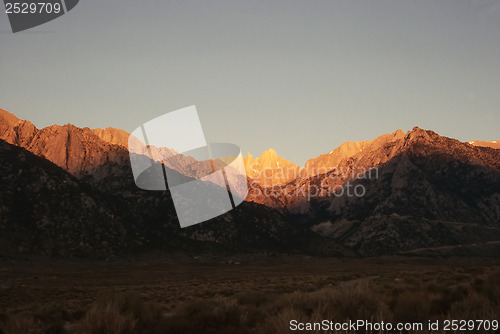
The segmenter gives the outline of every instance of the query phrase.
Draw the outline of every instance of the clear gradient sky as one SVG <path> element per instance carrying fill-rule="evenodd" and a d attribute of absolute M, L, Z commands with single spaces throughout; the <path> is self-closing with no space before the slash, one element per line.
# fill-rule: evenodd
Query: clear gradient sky
<path fill-rule="evenodd" d="M 28 31 L 11 34 L 6 13 L 0 13 L 0 107 L 34 123 L 37 127 L 69 123 L 82 127 L 115 127 L 131 131 L 142 123 L 163 113 L 196 104 L 208 142 L 232 142 L 256 157 L 271 146 L 283 157 L 301 165 L 309 158 L 328 152 L 345 141 L 367 140 L 400 128 L 406 131 L 417 125 L 460 140 L 499 140 L 500 108 L 500 1 L 465 1 L 455 0 L 423 1 L 249 0 L 245 1 L 83 0 L 71 12 L 53 21 Z"/>

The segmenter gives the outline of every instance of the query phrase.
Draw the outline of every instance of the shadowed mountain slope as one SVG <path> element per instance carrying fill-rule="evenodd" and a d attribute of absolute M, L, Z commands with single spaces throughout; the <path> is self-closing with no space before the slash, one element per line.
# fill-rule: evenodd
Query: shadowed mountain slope
<path fill-rule="evenodd" d="M 104 258 L 116 256 L 129 256 L 156 250 L 162 251 L 195 253 L 210 251 L 224 252 L 277 251 L 290 251 L 294 252 L 315 251 L 311 240 L 320 238 L 312 233 L 288 225 L 284 217 L 275 210 L 252 203 L 244 203 L 233 211 L 201 224 L 182 229 L 179 225 L 169 191 L 144 191 L 137 188 L 132 178 L 129 164 L 117 164 L 116 172 L 97 181 L 90 175 L 78 179 L 46 159 L 39 157 L 24 149 L 0 140 L 0 179 L 2 187 L 0 191 L 0 257 L 11 257 L 23 254 L 34 254 L 55 257 L 93 257 Z M 333 254 L 341 254 L 342 247 L 327 246 Z"/>

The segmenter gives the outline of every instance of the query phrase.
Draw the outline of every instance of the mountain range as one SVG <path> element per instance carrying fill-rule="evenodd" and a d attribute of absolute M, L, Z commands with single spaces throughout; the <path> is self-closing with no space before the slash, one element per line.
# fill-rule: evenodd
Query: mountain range
<path fill-rule="evenodd" d="M 496 141 L 488 142 L 476 141 L 462 142 L 416 127 L 406 132 L 400 130 L 366 141 L 345 143 L 327 153 L 307 161 L 303 169 L 280 156 L 271 149 L 254 159 L 250 154 L 244 159 L 250 192 L 245 202 L 234 210 L 207 222 L 183 229 L 179 228 L 169 191 L 142 191 L 135 186 L 129 160 L 127 131 L 112 128 L 100 129 L 79 128 L 70 124 L 37 129 L 33 124 L 0 109 L 0 147 L 2 188 L 0 192 L 0 248 L 3 256 L 16 256 L 27 253 L 60 256 L 106 257 L 136 254 L 153 250 L 194 252 L 207 251 L 251 252 L 274 251 L 328 255 L 367 256 L 390 254 L 436 254 L 445 247 L 448 253 L 456 255 L 498 255 L 500 236 L 500 151 Z M 199 162 L 188 156 L 176 155 L 176 159 L 167 163 L 166 168 L 189 177 L 197 177 Z M 173 155 L 169 148 L 159 148 L 153 153 L 159 158 Z"/>

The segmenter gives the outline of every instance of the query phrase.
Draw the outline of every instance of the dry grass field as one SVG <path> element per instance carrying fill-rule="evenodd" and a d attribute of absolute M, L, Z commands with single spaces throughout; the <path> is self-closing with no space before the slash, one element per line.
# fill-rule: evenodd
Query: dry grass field
<path fill-rule="evenodd" d="M 307 322 L 359 320 L 402 322 L 454 319 L 500 319 L 500 261 L 481 259 L 440 259 L 393 257 L 356 259 L 320 258 L 286 255 L 271 256 L 259 255 L 226 256 L 210 255 L 195 257 L 167 255 L 159 255 L 133 259 L 101 262 L 29 260 L 0 262 L 0 329 L 4 334 L 17 333 L 290 333 L 290 321 Z M 431 331 L 413 331 L 421 334 Z"/>

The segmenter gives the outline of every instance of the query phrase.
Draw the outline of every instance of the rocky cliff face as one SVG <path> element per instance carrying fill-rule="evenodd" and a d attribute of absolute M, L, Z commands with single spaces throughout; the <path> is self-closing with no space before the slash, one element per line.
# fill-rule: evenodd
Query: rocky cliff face
<path fill-rule="evenodd" d="M 87 128 L 78 128 L 70 124 L 50 126 L 39 130 L 30 121 L 20 120 L 4 110 L 0 110 L 0 139 L 17 146 L 22 147 L 33 153 L 50 161 L 74 175 L 80 177 L 93 172 L 102 166 L 125 163 L 128 158 L 126 148 L 123 141 L 124 131 L 112 129 L 94 130 Z"/>
<path fill-rule="evenodd" d="M 122 165 L 130 164 L 128 146 L 129 134 L 123 130 L 111 128 L 99 129 L 79 128 L 70 124 L 62 125 L 53 125 L 39 130 L 29 121 L 21 120 L 8 112 L 0 109 L 0 139 L 17 146 L 22 147 L 33 153 L 50 161 L 79 178 L 91 176 L 98 181 L 119 172 Z M 149 151 L 144 150 L 142 154 L 147 155 L 151 154 L 152 159 L 158 161 L 164 161 L 166 166 L 183 174 L 190 177 L 199 177 L 211 171 L 199 167 L 206 165 L 191 157 L 181 155 L 171 149 L 163 147 L 161 148 L 151 147 Z"/>

